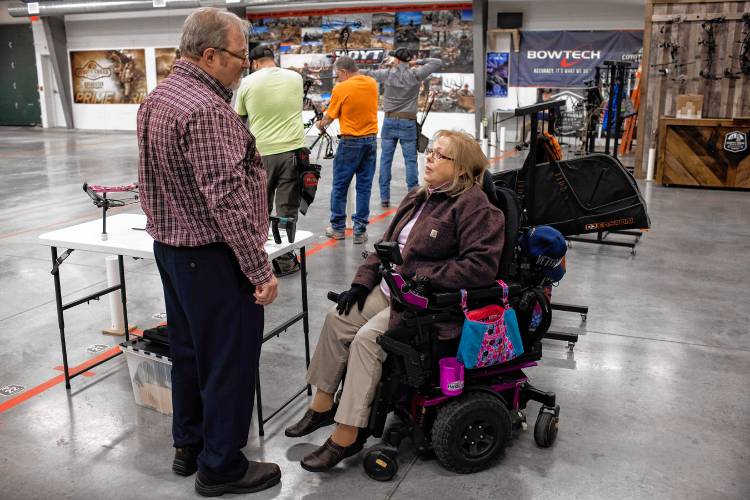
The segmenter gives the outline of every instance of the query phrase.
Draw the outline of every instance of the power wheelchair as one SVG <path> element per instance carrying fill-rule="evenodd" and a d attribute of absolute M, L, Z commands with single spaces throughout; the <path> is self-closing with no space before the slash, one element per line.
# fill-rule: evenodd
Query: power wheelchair
<path fill-rule="evenodd" d="M 542 289 L 548 282 L 542 273 L 520 253 L 517 245 L 519 236 L 527 229 L 521 228 L 522 213 L 514 192 L 496 186 L 491 174 L 487 173 L 484 180 L 484 189 L 491 201 L 504 211 L 506 220 L 505 243 L 498 276 L 509 285 L 509 300 L 517 315 L 524 349 L 523 355 L 507 363 L 465 372 L 465 388 L 460 396 L 452 397 L 442 394 L 439 384 L 439 358 L 456 356 L 458 340 L 441 340 L 430 326 L 462 314 L 460 292 L 432 292 L 427 280 L 410 280 L 399 275 L 394 268 L 403 262 L 396 242 L 379 242 L 374 246 L 381 263 L 381 273 L 391 292 L 391 306 L 405 311 L 403 323 L 388 330 L 377 340 L 387 355 L 376 391 L 366 432 L 372 436 L 383 438 L 383 443 L 370 448 L 365 454 L 363 465 L 367 474 L 374 479 L 388 482 L 398 471 L 398 448 L 403 438 L 410 437 L 419 455 L 426 456 L 433 454 L 446 469 L 460 473 L 472 473 L 488 468 L 502 453 L 517 428 L 527 429 L 525 409 L 529 401 L 536 401 L 542 404 L 534 428 L 534 438 L 539 447 L 550 447 L 556 440 L 560 409 L 554 393 L 541 391 L 530 384 L 523 370 L 537 365 L 542 356 L 541 341 L 551 322 L 550 302 Z M 499 300 L 503 293 L 499 285 L 487 288 L 468 290 L 468 300 L 472 307 Z M 385 430 L 386 419 L 392 411 L 399 421 Z M 330 291 L 327 298 L 336 302 L 338 294 Z"/>

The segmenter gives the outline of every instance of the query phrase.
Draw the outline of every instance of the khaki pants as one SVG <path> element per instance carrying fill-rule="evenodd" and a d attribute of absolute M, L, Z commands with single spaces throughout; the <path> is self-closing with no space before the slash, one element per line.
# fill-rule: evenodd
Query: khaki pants
<path fill-rule="evenodd" d="M 387 331 L 390 314 L 390 302 L 377 285 L 366 299 L 363 309 L 359 311 L 355 303 L 348 315 L 339 315 L 334 306 L 327 314 L 307 375 L 308 383 L 327 393 L 334 394 L 337 390 L 344 372 L 346 371 L 342 396 L 335 417 L 335 422 L 362 428 L 367 427 L 371 405 L 376 387 L 380 379 L 382 366 L 386 354 L 376 341 L 377 337 Z"/>

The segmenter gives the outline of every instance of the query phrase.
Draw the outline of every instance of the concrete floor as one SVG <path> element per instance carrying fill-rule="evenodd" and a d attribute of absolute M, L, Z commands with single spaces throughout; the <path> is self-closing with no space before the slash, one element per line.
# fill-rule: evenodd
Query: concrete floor
<path fill-rule="evenodd" d="M 447 473 L 437 462 L 418 459 L 406 445 L 400 457 L 401 470 L 395 480 L 384 484 L 368 479 L 360 466 L 361 456 L 349 459 L 329 474 L 311 474 L 301 469 L 297 461 L 326 438 L 326 428 L 298 441 L 284 437 L 283 428 L 302 414 L 307 403 L 303 397 L 267 425 L 264 439 L 252 427 L 246 453 L 250 459 L 276 460 L 284 471 L 281 485 L 252 498 L 573 498 L 582 499 L 641 498 L 750 499 L 750 348 L 748 294 L 750 290 L 750 196 L 745 192 L 664 188 L 650 183 L 643 186 L 653 223 L 633 257 L 627 249 L 576 243 L 568 253 L 568 276 L 554 292 L 555 301 L 590 305 L 587 323 L 574 313 L 555 313 L 555 327 L 585 333 L 571 354 L 563 342 L 545 341 L 545 359 L 528 373 L 537 387 L 557 392 L 562 411 L 558 441 L 550 450 L 535 447 L 531 433 L 521 433 L 496 467 L 470 477 Z M 62 498 L 83 499 L 194 498 L 193 481 L 171 473 L 170 418 L 135 405 L 124 357 L 92 369 L 93 376 L 75 378 L 70 393 L 59 383 L 38 387 L 59 375 L 61 360 L 48 248 L 37 244 L 38 234 L 99 216 L 80 187 L 83 180 L 111 185 L 136 179 L 136 144 L 133 133 L 99 133 L 0 127 L 0 387 L 11 384 L 25 386 L 23 394 L 40 393 L 9 409 L 10 397 L 0 396 L 0 499 Z M 327 306 L 326 290 L 344 288 L 359 264 L 361 249 L 347 240 L 311 255 L 308 262 L 313 347 Z M 304 356 L 300 327 L 264 346 L 261 369 L 266 413 L 304 382 Z M 153 262 L 127 260 L 126 264 L 130 319 L 140 327 L 153 326 L 164 307 L 158 274 Z M 116 345 L 120 340 L 99 333 L 108 323 L 106 300 L 66 312 L 69 359 L 73 366 L 93 356 L 86 348 L 94 344 Z M 63 293 L 69 299 L 101 287 L 105 279 L 103 255 L 75 251 L 62 267 Z M 324 161 L 322 192 L 300 226 L 321 235 L 327 224 L 331 161 Z M 299 301 L 298 278 L 282 279 L 280 299 L 267 309 L 267 325 L 277 324 Z M 405 193 L 401 159 L 397 154 L 392 200 Z M 371 225 L 372 240 L 387 226 L 385 219 Z M 374 188 L 372 217 L 382 213 Z M 518 165 L 519 157 L 506 160 L 505 167 Z M 139 212 L 136 204 L 119 212 Z M 536 418 L 535 404 L 529 410 L 530 419 Z"/>

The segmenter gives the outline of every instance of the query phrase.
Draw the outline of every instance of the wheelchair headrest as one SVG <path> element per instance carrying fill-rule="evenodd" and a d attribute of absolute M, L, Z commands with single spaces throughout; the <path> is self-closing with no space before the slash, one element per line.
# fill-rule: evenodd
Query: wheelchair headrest
<path fill-rule="evenodd" d="M 507 279 L 511 274 L 515 255 L 515 251 L 521 219 L 521 208 L 517 196 L 514 191 L 503 186 L 502 183 L 496 183 L 493 175 L 486 169 L 483 179 L 483 189 L 488 198 L 491 203 L 502 211 L 505 219 L 505 237 L 503 250 L 497 276 L 498 278 Z"/>
<path fill-rule="evenodd" d="M 495 206 L 502 209 L 503 208 L 498 206 L 498 201 L 495 191 L 495 185 L 493 180 L 492 175 L 488 169 L 484 173 L 482 181 L 482 187 L 490 202 Z"/>

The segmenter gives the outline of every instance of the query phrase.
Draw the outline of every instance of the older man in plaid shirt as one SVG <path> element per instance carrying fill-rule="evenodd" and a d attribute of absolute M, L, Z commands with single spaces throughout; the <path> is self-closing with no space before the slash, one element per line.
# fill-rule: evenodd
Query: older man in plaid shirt
<path fill-rule="evenodd" d="M 180 47 L 182 59 L 176 62 L 172 73 L 151 92 L 138 110 L 139 175 L 141 203 L 148 220 L 146 229 L 155 240 L 154 251 L 164 290 L 172 358 L 174 471 L 186 476 L 198 470 L 195 486 L 197 492 L 205 496 L 259 491 L 279 483 L 280 471 L 276 464 L 247 461 L 241 450 L 247 443 L 263 326 L 263 307 L 275 300 L 278 287 L 264 248 L 268 232 L 266 175 L 255 147 L 255 140 L 228 104 L 248 62 L 247 57 L 246 22 L 225 11 L 205 7 L 190 14 L 183 27 Z"/>

